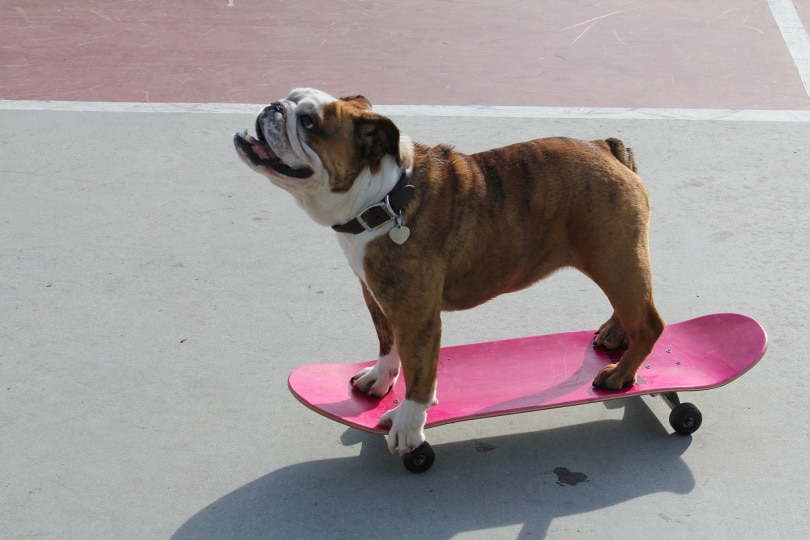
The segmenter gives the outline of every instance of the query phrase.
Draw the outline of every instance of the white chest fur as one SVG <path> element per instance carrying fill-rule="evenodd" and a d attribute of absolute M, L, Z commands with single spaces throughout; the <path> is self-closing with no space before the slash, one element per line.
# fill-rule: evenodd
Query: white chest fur
<path fill-rule="evenodd" d="M 370 175 L 368 169 L 355 181 L 354 191 L 351 198 L 353 211 L 349 214 L 353 217 L 366 206 L 383 199 L 384 195 L 390 192 L 399 180 L 403 172 L 398 164 L 388 155 L 382 162 L 382 171 L 375 177 Z M 363 283 L 367 284 L 365 270 L 363 264 L 368 243 L 383 234 L 387 235 L 396 226 L 393 221 L 372 231 L 365 231 L 359 234 L 337 233 L 339 243 L 353 271 Z M 413 144 L 407 135 L 400 135 L 400 154 L 403 162 L 407 164 L 404 173 L 410 179 L 413 172 Z M 396 243 L 401 243 L 407 240 L 407 236 L 400 235 L 401 242 L 392 238 Z M 343 222 L 338 219 L 338 223 Z"/>
<path fill-rule="evenodd" d="M 357 234 L 337 233 L 339 243 L 350 266 L 354 272 L 363 283 L 366 283 L 366 277 L 363 263 L 367 244 L 372 240 L 381 235 L 387 232 L 388 227 L 380 227 L 380 229 L 373 231 L 367 231 Z"/>

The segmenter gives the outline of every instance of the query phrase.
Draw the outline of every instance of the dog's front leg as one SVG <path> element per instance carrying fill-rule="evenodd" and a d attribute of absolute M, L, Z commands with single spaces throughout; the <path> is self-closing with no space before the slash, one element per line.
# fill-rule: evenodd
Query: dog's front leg
<path fill-rule="evenodd" d="M 354 388 L 369 395 L 381 397 L 390 391 L 398 378 L 400 371 L 400 357 L 396 346 L 393 327 L 383 311 L 365 284 L 361 281 L 363 295 L 372 318 L 379 342 L 379 355 L 377 363 L 373 366 L 363 369 L 351 379 Z"/>
<path fill-rule="evenodd" d="M 380 424 L 390 426 L 388 445 L 390 451 L 404 454 L 417 448 L 425 441 L 424 428 L 427 418 L 427 409 L 437 403 L 436 394 L 437 370 L 441 331 L 440 313 L 436 312 L 427 321 L 416 318 L 410 318 L 405 328 L 397 329 L 396 339 L 399 344 L 402 366 L 406 388 L 405 400 L 397 407 L 385 413 L 380 420 Z"/>

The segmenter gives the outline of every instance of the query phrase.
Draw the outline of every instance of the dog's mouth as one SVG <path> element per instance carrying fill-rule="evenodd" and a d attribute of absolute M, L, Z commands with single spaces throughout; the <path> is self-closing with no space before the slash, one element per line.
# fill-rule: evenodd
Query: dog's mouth
<path fill-rule="evenodd" d="M 234 144 L 238 153 L 242 156 L 255 168 L 262 167 L 266 167 L 271 169 L 277 173 L 291 178 L 302 179 L 312 176 L 315 172 L 310 168 L 305 166 L 301 167 L 292 167 L 284 163 L 268 144 L 266 139 L 257 123 L 257 138 L 250 135 L 247 130 L 241 133 L 237 132 L 234 136 Z"/>

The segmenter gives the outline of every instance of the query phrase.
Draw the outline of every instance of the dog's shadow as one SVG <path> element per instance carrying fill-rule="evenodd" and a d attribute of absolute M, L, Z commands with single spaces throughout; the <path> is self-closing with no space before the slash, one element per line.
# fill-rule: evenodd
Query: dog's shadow
<path fill-rule="evenodd" d="M 691 443 L 691 437 L 669 434 L 641 397 L 605 403 L 608 408 L 624 408 L 624 420 L 605 420 L 535 432 L 434 445 L 438 457 L 433 468 L 420 476 L 409 473 L 387 452 L 383 437 L 348 428 L 342 438 L 344 445 L 362 444 L 359 457 L 331 459 L 297 464 L 273 472 L 242 487 L 202 509 L 177 531 L 173 538 L 319 538 L 404 537 L 451 538 L 462 532 L 512 526 L 520 527 L 521 536 L 544 535 L 554 518 L 594 511 L 657 492 L 689 493 L 694 487 L 694 478 L 681 457 Z"/>

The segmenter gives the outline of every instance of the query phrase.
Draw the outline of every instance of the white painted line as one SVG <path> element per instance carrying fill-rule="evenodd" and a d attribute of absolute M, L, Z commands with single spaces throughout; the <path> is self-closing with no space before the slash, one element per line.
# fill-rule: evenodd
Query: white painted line
<path fill-rule="evenodd" d="M 656 120 L 738 121 L 757 122 L 810 122 L 810 110 L 752 110 L 706 109 L 644 108 L 566 107 L 473 106 L 411 105 L 381 105 L 373 107 L 375 111 L 388 116 L 413 117 L 504 118 L 548 119 Z M 33 101 L 0 100 L 0 110 L 58 111 L 136 113 L 191 113 L 256 115 L 265 105 L 261 104 L 197 103 L 165 103 Z"/>
<path fill-rule="evenodd" d="M 768 0 L 769 7 L 786 44 L 804 86 L 806 92 L 810 97 L 810 37 L 805 29 L 792 1 L 793 0 Z"/>
<path fill-rule="evenodd" d="M 484 118 L 526 118 L 549 119 L 602 119 L 625 120 L 686 120 L 759 121 L 792 122 L 810 122 L 810 110 L 741 110 L 717 109 L 627 108 L 567 107 L 457 106 L 404 106 L 375 106 L 373 110 L 391 116 L 471 117 Z"/>
<path fill-rule="evenodd" d="M 262 105 L 220 103 L 216 104 L 200 103 L 159 103 L 137 102 L 92 102 L 74 101 L 0 100 L 0 110 L 32 110 L 55 111 L 92 112 L 143 112 L 166 113 L 246 113 L 255 114 L 265 106 Z"/>

